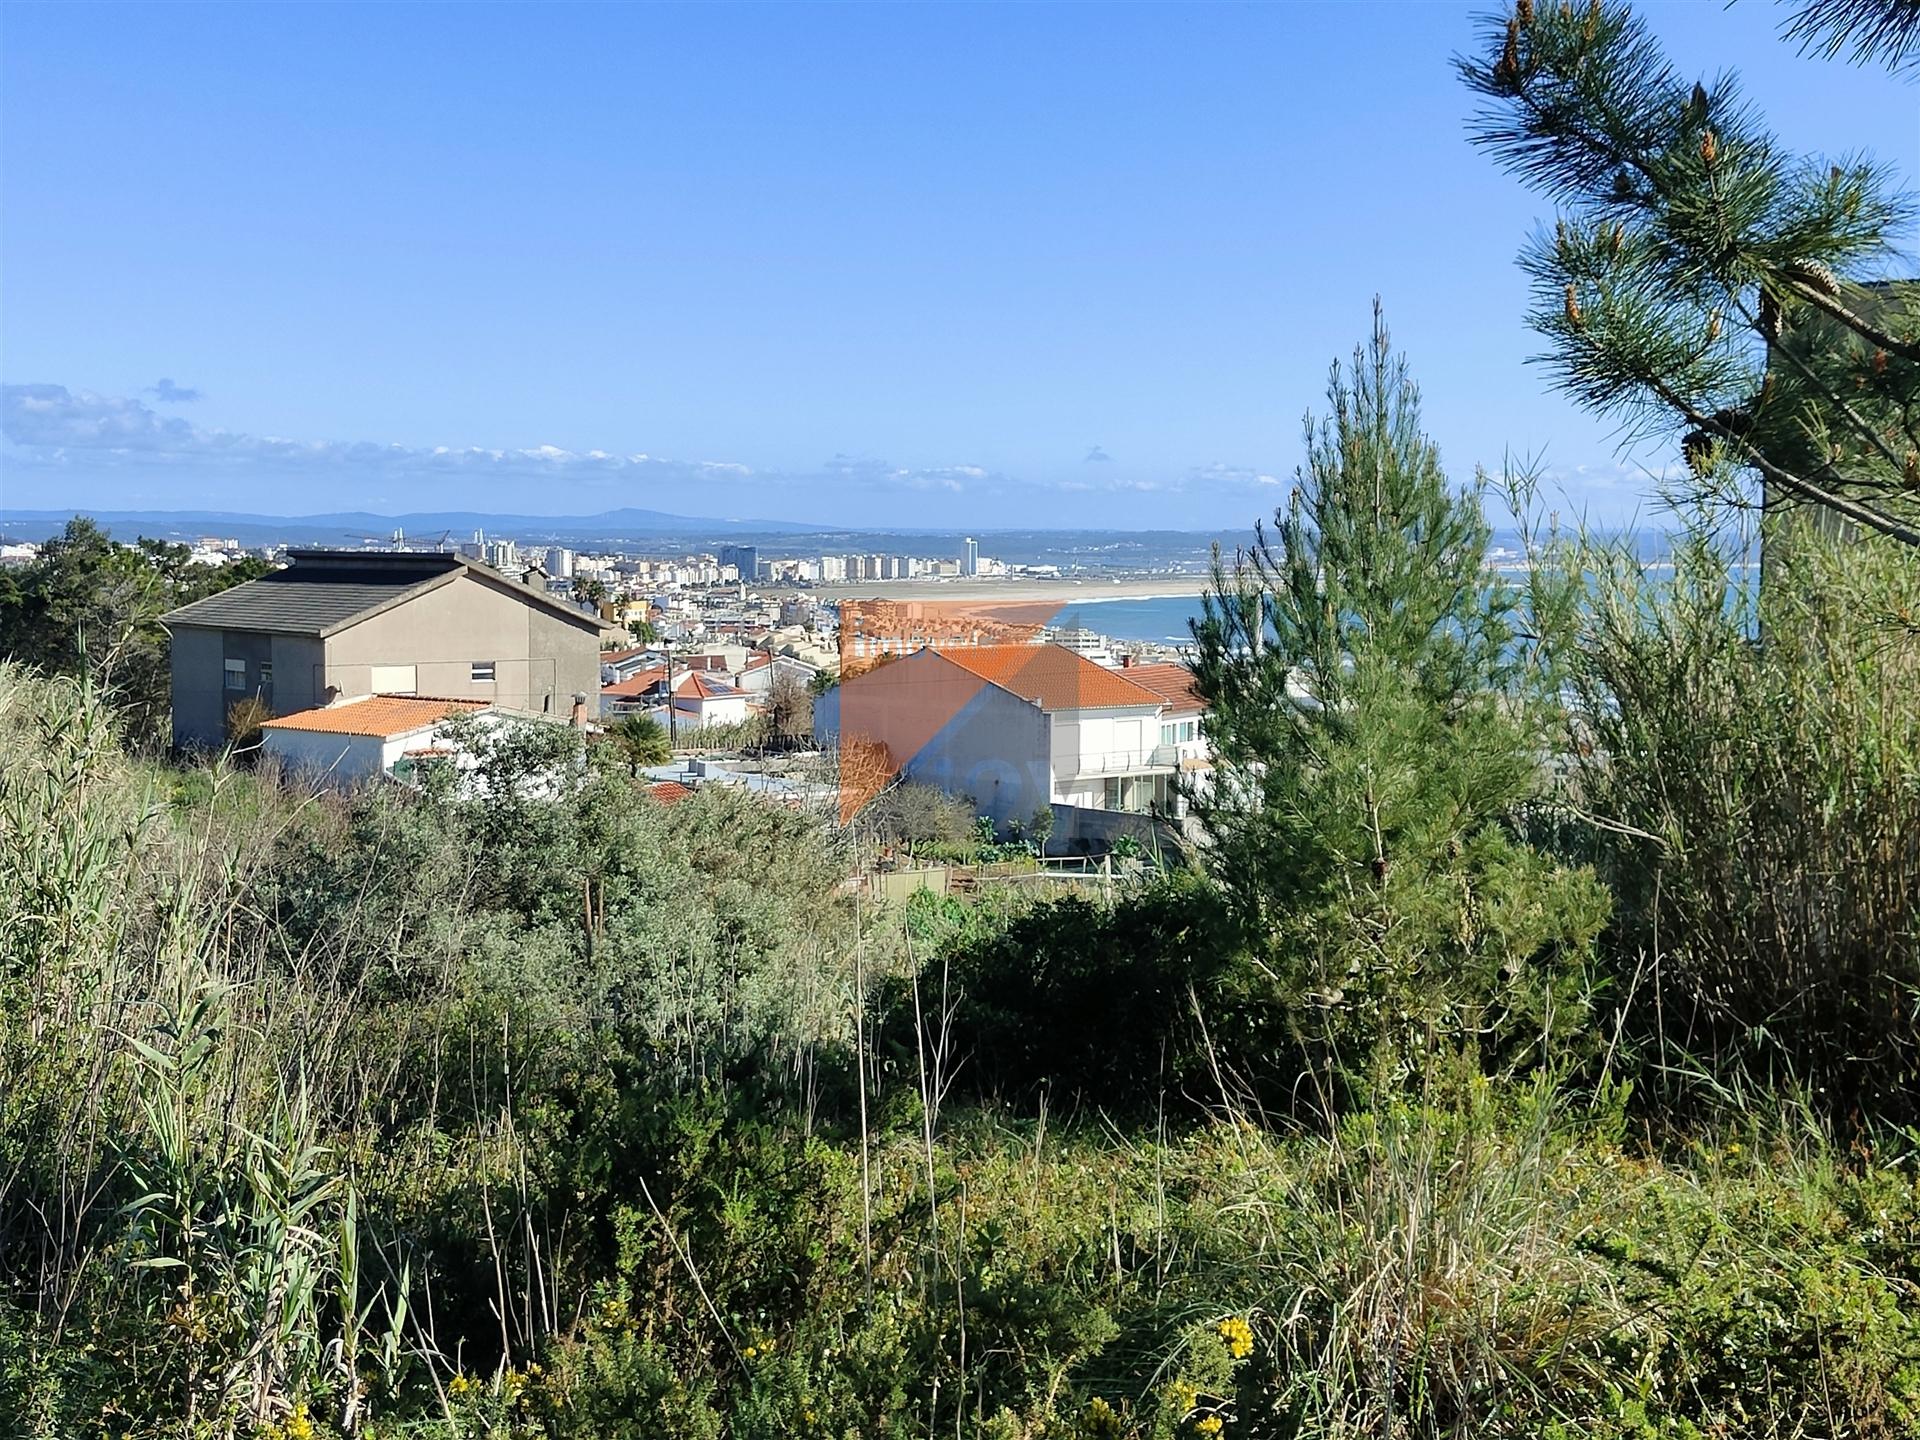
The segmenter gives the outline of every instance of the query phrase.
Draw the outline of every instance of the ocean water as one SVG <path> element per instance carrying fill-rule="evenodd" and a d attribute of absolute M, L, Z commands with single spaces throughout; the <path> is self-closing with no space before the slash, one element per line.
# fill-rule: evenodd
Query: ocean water
<path fill-rule="evenodd" d="M 1199 593 L 1182 596 L 1075 601 L 1063 607 L 1050 623 L 1063 628 L 1084 628 L 1116 640 L 1178 644 L 1190 643 L 1192 638 L 1188 623 L 1202 614 Z"/>

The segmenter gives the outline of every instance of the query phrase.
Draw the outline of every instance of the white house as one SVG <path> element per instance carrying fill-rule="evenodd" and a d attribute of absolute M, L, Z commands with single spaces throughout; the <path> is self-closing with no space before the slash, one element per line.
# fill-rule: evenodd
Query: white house
<path fill-rule="evenodd" d="M 1187 787 L 1203 787 L 1211 781 L 1212 751 L 1204 732 L 1205 703 L 1194 687 L 1192 671 L 1184 665 L 1170 663 L 1132 666 L 1125 671 L 1128 678 L 1160 695 L 1166 704 L 1159 721 L 1159 747 L 1171 747 L 1174 764 Z M 1186 800 L 1176 794 L 1172 808 L 1174 814 L 1186 813 Z"/>
<path fill-rule="evenodd" d="M 1160 692 L 1131 678 L 1132 671 L 1103 667 L 1062 646 L 1017 644 L 920 650 L 847 680 L 815 704 L 816 737 L 884 747 L 890 771 L 968 798 L 998 824 L 1027 820 L 1042 805 L 1057 804 L 1092 810 L 1174 814 L 1181 718 L 1174 718 L 1173 741 L 1162 739 L 1171 704 Z"/>
<path fill-rule="evenodd" d="M 293 770 L 342 787 L 390 774 L 405 760 L 417 760 L 427 753 L 452 753 L 438 743 L 440 729 L 452 716 L 488 710 L 489 702 L 372 694 L 266 721 L 261 727 L 263 750 Z"/>
<path fill-rule="evenodd" d="M 625 682 L 640 672 L 663 665 L 663 653 L 655 647 L 630 647 L 608 651 L 601 651 L 601 682 L 603 687 Z"/>
<path fill-rule="evenodd" d="M 821 672 L 818 667 L 787 655 L 768 655 L 763 653 L 753 657 L 735 675 L 734 683 L 737 688 L 757 697 L 763 697 L 771 691 L 777 678 L 786 676 L 804 688 L 813 684 Z"/>
<path fill-rule="evenodd" d="M 705 672 L 693 671 L 675 679 L 672 694 L 672 709 L 679 723 L 709 726 L 738 724 L 748 719 L 753 707 L 748 694 Z"/>
<path fill-rule="evenodd" d="M 663 663 L 631 670 L 616 681 L 602 684 L 600 713 L 605 717 L 636 711 L 664 710 L 663 701 L 667 670 Z"/>

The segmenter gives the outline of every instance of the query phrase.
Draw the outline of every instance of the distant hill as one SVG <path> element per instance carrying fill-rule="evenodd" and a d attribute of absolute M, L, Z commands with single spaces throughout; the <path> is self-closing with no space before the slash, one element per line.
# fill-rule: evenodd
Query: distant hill
<path fill-rule="evenodd" d="M 624 508 L 585 516 L 540 516 L 454 511 L 386 515 L 357 511 L 282 517 L 222 511 L 0 510 L 0 533 L 19 540 L 42 540 L 57 533 L 75 514 L 86 514 L 121 539 L 144 537 L 178 541 L 214 534 L 254 545 L 275 541 L 333 545 L 370 538 L 386 541 L 399 528 L 410 541 L 431 544 L 447 533 L 454 542 L 470 539 L 475 529 L 524 541 L 625 540 L 667 536 L 707 537 L 812 534 L 829 527 L 766 519 L 722 519 L 684 516 L 637 508 Z"/>

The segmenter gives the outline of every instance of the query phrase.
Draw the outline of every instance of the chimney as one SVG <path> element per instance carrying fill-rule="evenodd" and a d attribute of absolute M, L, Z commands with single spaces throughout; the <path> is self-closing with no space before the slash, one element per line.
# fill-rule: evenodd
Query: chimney
<path fill-rule="evenodd" d="M 1132 668 L 1135 662 L 1135 657 L 1131 654 L 1123 654 L 1120 659 L 1120 668 L 1125 669 Z"/>
<path fill-rule="evenodd" d="M 586 695 L 580 691 L 574 694 L 569 723 L 573 728 L 585 728 L 588 721 Z"/>

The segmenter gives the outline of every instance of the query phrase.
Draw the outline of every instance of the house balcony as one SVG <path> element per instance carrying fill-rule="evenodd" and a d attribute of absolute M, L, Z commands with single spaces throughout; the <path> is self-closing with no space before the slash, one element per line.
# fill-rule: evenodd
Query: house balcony
<path fill-rule="evenodd" d="M 1077 777 L 1093 779 L 1124 775 L 1148 776 L 1175 773 L 1179 767 L 1179 747 L 1170 743 L 1145 749 L 1082 753 L 1072 758 L 1072 764 L 1056 766 L 1056 777 L 1064 782 Z"/>

